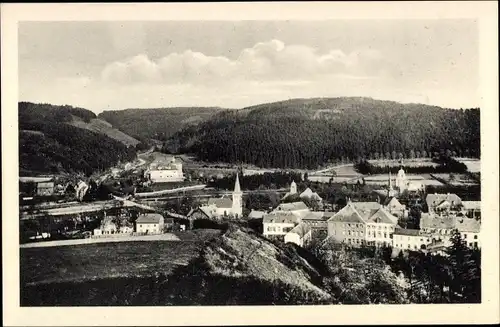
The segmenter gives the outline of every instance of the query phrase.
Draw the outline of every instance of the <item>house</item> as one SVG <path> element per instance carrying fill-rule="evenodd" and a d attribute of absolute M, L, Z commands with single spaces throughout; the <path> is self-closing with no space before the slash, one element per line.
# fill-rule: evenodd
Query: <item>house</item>
<path fill-rule="evenodd" d="M 481 201 L 462 201 L 462 211 L 470 218 L 480 218 L 481 214 Z"/>
<path fill-rule="evenodd" d="M 298 196 L 302 199 L 310 199 L 316 201 L 320 204 L 322 203 L 322 198 L 315 192 L 314 192 L 309 188 L 308 188 Z"/>
<path fill-rule="evenodd" d="M 420 228 L 421 232 L 427 235 L 430 235 L 432 239 L 438 240 L 447 239 L 451 236 L 453 231 L 455 227 L 455 216 L 451 215 L 442 216 L 438 216 L 434 214 L 426 213 L 422 213 L 420 221 Z"/>
<path fill-rule="evenodd" d="M 37 195 L 42 196 L 50 196 L 54 194 L 54 186 L 55 186 L 53 181 L 48 181 L 46 182 L 39 182 L 35 185 L 37 185 Z"/>
<path fill-rule="evenodd" d="M 392 245 L 394 249 L 401 250 L 410 250 L 414 251 L 423 250 L 427 249 L 428 244 L 432 243 L 432 239 L 430 236 L 423 233 L 417 229 L 410 229 L 396 228 L 393 234 Z"/>
<path fill-rule="evenodd" d="M 155 213 L 148 213 L 138 217 L 136 221 L 136 232 L 142 234 L 158 234 L 163 233 L 164 223 L 164 218 L 162 215 Z"/>
<path fill-rule="evenodd" d="M 290 231 L 297 225 L 301 223 L 301 218 L 295 214 L 291 212 L 273 212 L 275 213 L 266 214 L 263 218 L 263 235 L 267 237 L 273 236 L 282 239 Z"/>
<path fill-rule="evenodd" d="M 305 245 L 311 240 L 312 234 L 311 228 L 310 225 L 304 223 L 300 223 L 287 233 L 285 235 L 284 239 L 285 243 L 294 243 L 299 246 L 303 247 Z"/>
<path fill-rule="evenodd" d="M 146 177 L 150 179 L 154 183 L 182 182 L 185 179 L 182 168 L 182 163 L 175 160 L 174 156 L 169 164 L 165 165 L 160 165 L 152 164 L 149 170 L 145 172 Z"/>
<path fill-rule="evenodd" d="M 249 219 L 262 219 L 266 213 L 265 211 L 260 211 L 254 210 L 252 209 L 248 216 Z"/>
<path fill-rule="evenodd" d="M 297 202 L 287 203 L 282 203 L 277 206 L 273 211 L 274 212 L 288 212 L 293 213 L 302 218 L 303 217 L 310 213 L 310 209 L 301 201 Z"/>
<path fill-rule="evenodd" d="M 480 239 L 480 220 L 476 218 L 460 217 L 455 217 L 455 228 L 460 232 L 462 239 L 466 242 L 468 247 L 475 248 L 481 248 Z"/>
<path fill-rule="evenodd" d="M 345 243 L 356 246 L 361 245 L 365 243 L 365 222 L 358 211 L 356 209 L 353 203 L 349 201 L 345 207 L 335 214 L 327 221 L 328 229 L 328 237 L 337 242 Z"/>
<path fill-rule="evenodd" d="M 236 177 L 234 190 L 232 194 L 232 199 L 228 197 L 214 198 L 210 198 L 207 205 L 201 206 L 197 209 L 193 209 L 188 213 L 187 217 L 192 220 L 195 219 L 208 219 L 226 217 L 233 217 L 237 218 L 242 217 L 242 213 L 243 209 L 242 204 L 243 203 L 242 198 L 243 193 L 241 191 L 238 174 L 237 173 Z"/>
<path fill-rule="evenodd" d="M 375 209 L 368 213 L 365 213 L 361 215 L 363 219 L 366 223 L 365 240 L 368 245 L 381 246 L 391 246 L 392 244 L 393 234 L 397 225 L 397 217 L 393 215 L 384 208 L 380 207 L 379 209 Z"/>
<path fill-rule="evenodd" d="M 440 213 L 452 211 L 456 210 L 462 206 L 462 202 L 460 198 L 455 194 L 449 194 L 451 193 L 443 194 L 439 194 L 435 193 L 433 194 L 428 194 L 426 198 L 426 202 L 428 209 L 428 213 Z"/>
<path fill-rule="evenodd" d="M 392 214 L 398 217 L 403 217 L 407 215 L 406 206 L 401 204 L 397 198 L 395 197 L 389 197 L 384 201 L 383 206 Z"/>
<path fill-rule="evenodd" d="M 335 213 L 331 212 L 313 211 L 308 214 L 302 218 L 302 222 L 307 224 L 310 225 L 313 232 L 316 231 L 322 231 L 327 232 L 328 228 L 328 224 L 327 223 L 328 219 L 332 217 Z"/>

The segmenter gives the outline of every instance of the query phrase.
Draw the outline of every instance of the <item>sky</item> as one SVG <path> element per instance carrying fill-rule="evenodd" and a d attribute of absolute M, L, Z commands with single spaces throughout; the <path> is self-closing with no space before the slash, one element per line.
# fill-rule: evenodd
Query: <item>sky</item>
<path fill-rule="evenodd" d="M 479 51 L 477 22 L 470 20 L 441 20 L 230 21 L 170 21 L 122 22 L 116 21 L 20 22 L 18 39 L 19 100 L 84 107 L 97 113 L 107 110 L 185 106 L 217 106 L 227 108 L 241 108 L 252 105 L 295 98 L 353 96 L 364 96 L 379 99 L 429 104 L 452 108 L 479 107 Z"/>

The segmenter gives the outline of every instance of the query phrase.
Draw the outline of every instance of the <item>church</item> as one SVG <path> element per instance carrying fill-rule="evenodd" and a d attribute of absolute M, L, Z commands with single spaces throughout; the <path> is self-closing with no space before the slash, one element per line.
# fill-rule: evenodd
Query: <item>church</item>
<path fill-rule="evenodd" d="M 237 173 L 235 183 L 234 190 L 231 197 L 223 196 L 219 198 L 210 198 L 207 205 L 200 206 L 199 208 L 193 209 L 188 213 L 187 217 L 190 219 L 211 219 L 215 218 L 228 217 L 241 218 L 243 214 L 243 203 L 242 196 L 243 194 L 240 187 L 239 178 Z"/>
<path fill-rule="evenodd" d="M 407 177 L 401 162 L 401 166 L 395 179 L 395 188 L 394 186 L 390 170 L 389 173 L 388 197 L 393 197 L 401 194 L 406 191 L 409 192 L 416 192 L 425 190 L 424 184 L 418 181 L 410 181 Z"/>

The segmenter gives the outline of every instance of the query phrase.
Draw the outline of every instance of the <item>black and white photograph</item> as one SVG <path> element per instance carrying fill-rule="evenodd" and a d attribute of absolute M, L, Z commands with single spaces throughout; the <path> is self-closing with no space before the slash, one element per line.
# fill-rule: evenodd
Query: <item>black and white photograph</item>
<path fill-rule="evenodd" d="M 485 207 L 485 179 L 498 184 L 498 171 L 485 170 L 485 142 L 499 141 L 483 133 L 490 118 L 498 117 L 498 103 L 485 107 L 482 77 L 481 18 L 455 18 L 359 18 L 271 19 L 263 15 L 261 19 L 119 19 L 25 19 L 14 24 L 17 48 L 17 85 L 11 114 L 17 122 L 17 134 L 1 135 L 17 139 L 10 160 L 18 160 L 7 189 L 4 180 L 2 188 L 17 205 L 6 219 L 15 224 L 9 247 L 17 252 L 19 307 L 241 307 L 380 305 L 452 304 L 479 305 L 485 302 L 485 270 L 483 249 L 490 245 L 489 255 L 498 252 L 498 233 L 487 226 L 498 227 L 498 201 Z M 496 234 L 492 249 L 486 233 Z"/>

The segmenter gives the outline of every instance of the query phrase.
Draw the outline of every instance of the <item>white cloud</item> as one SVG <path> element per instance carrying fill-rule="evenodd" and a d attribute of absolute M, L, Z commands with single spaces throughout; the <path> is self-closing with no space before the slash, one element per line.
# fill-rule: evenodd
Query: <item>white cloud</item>
<path fill-rule="evenodd" d="M 361 50 L 346 54 L 342 50 L 335 49 L 323 54 L 318 53 L 314 48 L 302 45 L 285 45 L 282 41 L 276 40 L 261 42 L 250 48 L 243 49 L 237 58 L 233 60 L 222 56 L 208 56 L 202 53 L 188 50 L 182 53 L 172 53 L 156 61 L 151 60 L 147 55 L 141 54 L 125 60 L 111 63 L 104 68 L 101 74 L 102 81 L 125 85 L 136 84 L 193 84 L 233 82 L 237 80 L 260 81 L 277 80 L 286 81 L 315 79 L 319 76 L 353 76 L 357 77 L 378 76 L 387 66 L 381 53 L 375 50 Z"/>

